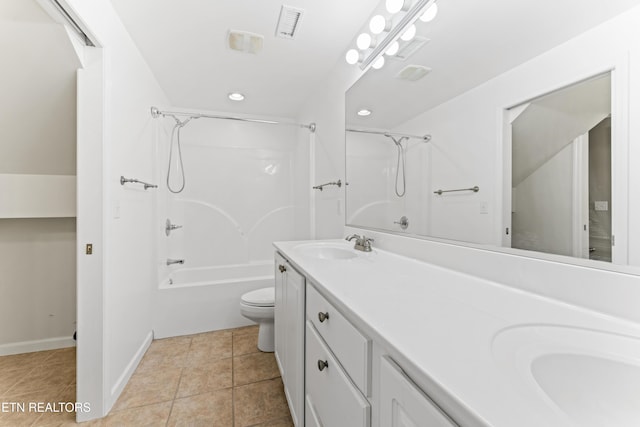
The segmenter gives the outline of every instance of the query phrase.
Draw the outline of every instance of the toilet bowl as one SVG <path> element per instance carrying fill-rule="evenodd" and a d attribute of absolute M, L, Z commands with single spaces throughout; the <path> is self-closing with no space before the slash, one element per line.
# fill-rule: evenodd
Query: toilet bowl
<path fill-rule="evenodd" d="M 274 352 L 274 319 L 275 291 L 275 287 L 268 287 L 249 292 L 242 295 L 240 303 L 240 311 L 243 316 L 259 324 L 258 349 L 264 352 Z"/>

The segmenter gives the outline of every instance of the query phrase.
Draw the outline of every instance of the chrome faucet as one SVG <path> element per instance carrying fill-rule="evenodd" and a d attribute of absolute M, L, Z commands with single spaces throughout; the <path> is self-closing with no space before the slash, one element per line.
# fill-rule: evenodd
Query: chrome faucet
<path fill-rule="evenodd" d="M 185 260 L 183 259 L 167 259 L 166 264 L 168 266 L 174 264 L 184 264 Z"/>
<path fill-rule="evenodd" d="M 354 249 L 366 252 L 372 252 L 371 242 L 375 240 L 364 236 L 360 236 L 356 234 L 351 235 L 344 238 L 349 241 L 356 239 L 355 246 L 354 244 Z"/>

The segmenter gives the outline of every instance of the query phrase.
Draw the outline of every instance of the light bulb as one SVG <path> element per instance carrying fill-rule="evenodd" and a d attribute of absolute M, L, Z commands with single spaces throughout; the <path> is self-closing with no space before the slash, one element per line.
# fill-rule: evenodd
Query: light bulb
<path fill-rule="evenodd" d="M 385 59 L 384 56 L 381 56 L 375 60 L 372 65 L 373 68 L 375 69 L 379 69 L 383 67 L 385 63 Z"/>
<path fill-rule="evenodd" d="M 412 25 L 402 34 L 401 39 L 405 41 L 409 41 L 413 39 L 415 37 L 416 33 L 417 30 L 415 25 Z"/>
<path fill-rule="evenodd" d="M 420 20 L 423 22 L 429 22 L 433 20 L 436 16 L 438 12 L 438 7 L 437 3 L 434 3 L 421 15 Z"/>
<path fill-rule="evenodd" d="M 370 31 L 375 35 L 380 34 L 385 31 L 388 31 L 390 26 L 387 20 L 384 16 L 380 15 L 375 15 L 370 21 L 369 25 Z"/>
<path fill-rule="evenodd" d="M 356 42 L 357 46 L 360 50 L 364 50 L 367 49 L 371 47 L 372 37 L 367 33 L 363 33 L 358 36 L 358 37 Z"/>
<path fill-rule="evenodd" d="M 359 62 L 361 58 L 361 54 L 355 49 L 350 49 L 346 54 L 345 58 L 347 63 L 351 65 L 355 65 Z"/>
<path fill-rule="evenodd" d="M 408 10 L 411 3 L 411 1 L 409 0 L 386 0 L 386 8 L 388 12 L 394 14 L 399 12 Z"/>
<path fill-rule="evenodd" d="M 398 52 L 399 48 L 399 43 L 396 41 L 394 41 L 387 49 L 385 52 L 386 55 L 391 56 L 395 55 Z"/>

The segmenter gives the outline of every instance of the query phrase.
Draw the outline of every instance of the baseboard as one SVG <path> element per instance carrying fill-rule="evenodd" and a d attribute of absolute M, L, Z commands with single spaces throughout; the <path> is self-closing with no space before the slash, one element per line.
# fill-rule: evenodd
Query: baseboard
<path fill-rule="evenodd" d="M 58 349 L 62 348 L 75 347 L 76 345 L 75 341 L 70 337 L 56 337 L 54 338 L 49 338 L 45 339 L 3 344 L 0 345 L 0 356 L 41 351 Z"/>
<path fill-rule="evenodd" d="M 110 391 L 109 401 L 107 413 L 109 412 L 115 403 L 127 384 L 153 340 L 154 336 L 152 331 L 150 331 L 140 347 Z"/>

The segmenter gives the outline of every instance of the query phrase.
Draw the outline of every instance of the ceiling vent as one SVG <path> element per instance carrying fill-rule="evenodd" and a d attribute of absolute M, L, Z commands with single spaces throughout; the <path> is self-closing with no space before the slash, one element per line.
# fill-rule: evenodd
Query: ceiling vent
<path fill-rule="evenodd" d="M 263 46 L 264 37 L 261 35 L 248 32 L 234 30 L 230 30 L 228 34 L 228 47 L 233 50 L 246 53 L 256 54 L 262 50 Z"/>
<path fill-rule="evenodd" d="M 416 81 L 422 78 L 431 72 L 431 68 L 423 66 L 415 65 L 409 65 L 399 72 L 395 77 L 402 80 Z"/>
<path fill-rule="evenodd" d="M 398 51 L 394 57 L 404 61 L 405 60 L 415 53 L 426 44 L 430 41 L 430 39 L 423 37 L 418 36 L 407 42 L 401 43 L 400 47 Z"/>
<path fill-rule="evenodd" d="M 294 39 L 296 35 L 304 10 L 285 5 L 282 5 L 276 31 L 276 36 L 288 39 Z"/>

